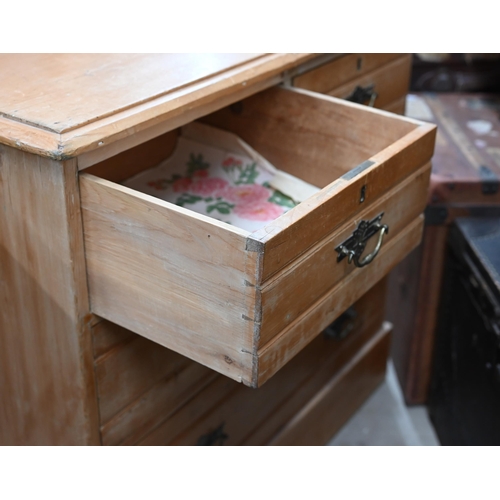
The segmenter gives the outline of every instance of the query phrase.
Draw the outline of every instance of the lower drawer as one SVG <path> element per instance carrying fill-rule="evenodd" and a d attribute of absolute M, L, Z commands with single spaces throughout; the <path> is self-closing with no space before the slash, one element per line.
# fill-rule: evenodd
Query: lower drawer
<path fill-rule="evenodd" d="M 269 445 L 314 446 L 325 444 L 333 437 L 384 379 L 392 329 L 392 324 L 385 322 L 378 331 L 339 372 L 335 374 L 299 412 L 270 440 Z"/>
<path fill-rule="evenodd" d="M 226 444 L 265 444 L 337 373 L 371 340 L 383 321 L 385 285 L 385 279 L 371 289 L 334 323 L 334 328 L 319 336 L 264 386 L 258 389 L 250 389 L 137 335 L 106 321 L 94 326 L 95 367 L 100 408 L 102 441 L 104 445 L 131 444 L 150 445 L 216 443 L 221 440 Z"/>
<path fill-rule="evenodd" d="M 319 336 L 264 386 L 256 390 L 234 383 L 228 384 L 224 377 L 219 377 L 211 384 L 150 434 L 139 444 L 200 445 L 265 445 L 295 416 L 334 375 L 350 364 L 352 360 L 365 344 L 369 344 L 382 323 L 385 285 L 385 280 L 377 285 L 355 304 L 350 313 L 356 316 L 337 322 L 337 333 L 344 332 L 345 338 L 331 338 L 331 332 Z"/>

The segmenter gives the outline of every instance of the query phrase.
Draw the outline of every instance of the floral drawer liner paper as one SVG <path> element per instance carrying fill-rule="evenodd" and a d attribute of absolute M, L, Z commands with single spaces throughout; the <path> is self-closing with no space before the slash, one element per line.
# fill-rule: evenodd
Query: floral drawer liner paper
<path fill-rule="evenodd" d="M 123 182 L 123 185 L 230 224 L 250 232 L 258 230 L 319 190 L 318 188 L 277 169 L 234 134 L 199 123 L 193 123 L 182 128 L 175 150 L 171 156 L 159 164 Z"/>

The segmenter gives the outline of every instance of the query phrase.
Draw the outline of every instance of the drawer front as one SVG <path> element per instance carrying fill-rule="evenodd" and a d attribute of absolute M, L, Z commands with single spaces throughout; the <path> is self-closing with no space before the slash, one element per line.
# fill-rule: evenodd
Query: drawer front
<path fill-rule="evenodd" d="M 107 180 L 83 173 L 80 180 L 89 288 L 92 312 L 249 386 L 262 385 L 347 307 L 364 293 L 419 242 L 421 228 L 418 216 L 423 208 L 436 127 L 302 90 L 274 88 L 204 118 L 208 123 L 236 133 L 278 168 L 319 187 L 321 191 L 253 234 Z M 360 269 L 344 260 L 337 263 L 335 248 L 353 233 L 360 221 L 383 213 L 390 230 L 374 262 Z M 375 237 L 367 245 L 366 253 L 373 249 Z"/>
<path fill-rule="evenodd" d="M 306 405 L 300 409 L 267 444 L 273 446 L 318 446 L 326 444 L 342 427 L 384 379 L 392 329 L 392 324 L 385 322 L 378 332 L 356 354 L 349 362 L 324 385 Z"/>
<path fill-rule="evenodd" d="M 374 107 L 399 113 L 401 106 L 396 104 L 405 98 L 409 88 L 412 59 L 411 54 L 350 54 L 339 59 L 298 77 L 293 80 L 293 86 L 319 92 L 365 104 L 373 105 Z"/>
<path fill-rule="evenodd" d="M 313 332 L 322 330 L 337 317 L 352 303 L 364 294 L 371 286 L 389 273 L 395 265 L 399 262 L 420 243 L 423 229 L 423 216 L 419 216 L 403 231 L 383 248 L 372 264 L 366 268 L 357 268 L 348 277 L 330 290 L 293 322 L 259 350 L 258 363 L 258 381 L 260 385 L 270 378 L 308 344 L 314 337 Z"/>
<path fill-rule="evenodd" d="M 327 93 L 333 89 L 340 87 L 380 68 L 395 60 L 408 56 L 400 54 L 373 54 L 355 53 L 344 55 L 328 63 L 322 65 L 293 79 L 293 85 L 297 87 L 306 89 L 320 93 Z"/>
<path fill-rule="evenodd" d="M 107 321 L 103 320 L 92 328 L 92 339 L 94 347 L 94 366 L 99 402 L 100 426 L 102 445 L 131 445 L 143 438 L 154 428 L 165 420 L 217 377 L 216 372 L 207 368 L 132 332 Z"/>
<path fill-rule="evenodd" d="M 338 263 L 336 248 L 350 237 L 357 228 L 361 220 L 369 221 L 383 213 L 382 223 L 388 225 L 389 233 L 384 236 L 382 247 L 386 246 L 403 230 L 424 211 L 431 166 L 427 164 L 369 206 L 363 211 L 307 252 L 297 261 L 267 281 L 261 292 L 262 314 L 262 326 L 260 337 L 262 345 L 266 344 L 322 297 L 335 285 L 345 280 L 356 268 L 353 262 L 349 263 L 347 258 Z M 378 238 L 378 232 L 369 241 L 362 255 L 371 253 Z"/>
<path fill-rule="evenodd" d="M 222 383 L 225 378 L 221 377 L 208 386 L 141 441 L 140 445 L 262 445 L 267 443 L 315 394 L 334 374 L 342 370 L 365 344 L 369 343 L 382 324 L 384 304 L 385 280 L 373 288 L 353 306 L 332 331 L 319 336 L 278 374 L 263 387 L 256 389 L 251 389 L 233 382 L 231 386 Z"/>
<path fill-rule="evenodd" d="M 369 104 L 381 109 L 387 109 L 395 102 L 406 96 L 409 88 L 412 56 L 408 55 L 390 62 L 386 65 L 377 69 L 339 87 L 333 88 L 326 93 L 333 96 L 345 99 L 351 99 L 362 104 Z"/>

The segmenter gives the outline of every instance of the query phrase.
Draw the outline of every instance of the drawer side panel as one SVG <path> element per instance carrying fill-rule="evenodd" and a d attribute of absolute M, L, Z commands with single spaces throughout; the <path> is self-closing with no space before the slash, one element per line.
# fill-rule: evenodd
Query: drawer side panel
<path fill-rule="evenodd" d="M 193 216 L 167 203 L 89 175 L 82 175 L 80 184 L 82 201 L 85 242 L 91 306 L 94 313 L 240 381 L 248 378 L 252 367 L 252 347 L 254 331 L 255 289 L 252 285 L 255 281 L 258 253 L 246 251 L 246 236 Z"/>

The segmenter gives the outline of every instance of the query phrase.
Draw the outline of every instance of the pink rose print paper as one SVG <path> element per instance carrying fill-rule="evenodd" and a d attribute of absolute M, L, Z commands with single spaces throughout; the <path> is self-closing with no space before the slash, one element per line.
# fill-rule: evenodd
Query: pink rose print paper
<path fill-rule="evenodd" d="M 292 208 L 301 201 L 301 197 L 307 197 L 318 189 L 278 170 L 235 135 L 203 124 L 194 123 L 181 129 L 181 133 L 174 154 L 160 164 L 127 180 L 123 184 L 131 188 L 219 220 L 251 232 L 256 231 Z M 303 196 L 296 196 L 299 191 Z"/>

